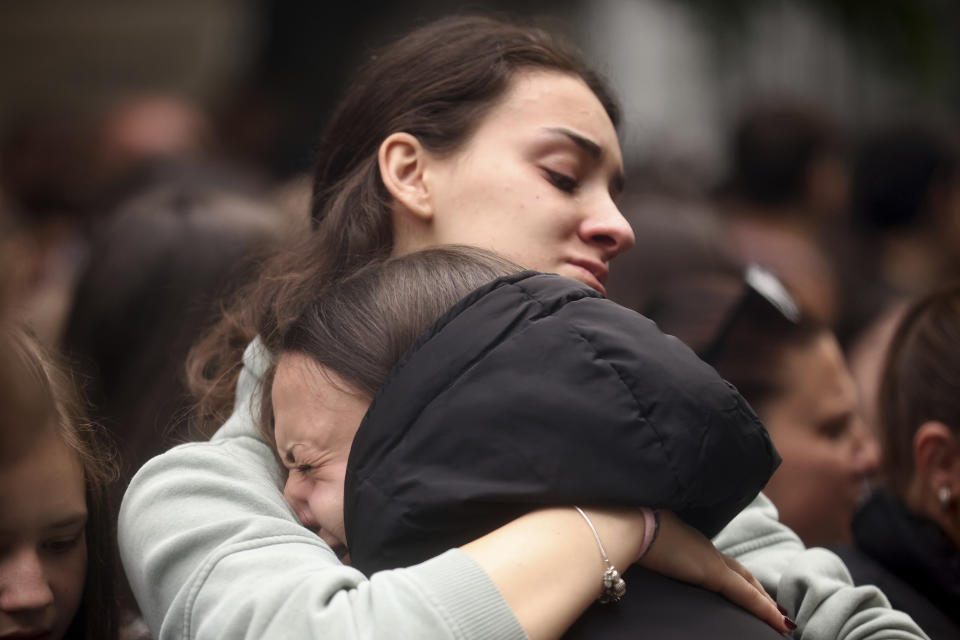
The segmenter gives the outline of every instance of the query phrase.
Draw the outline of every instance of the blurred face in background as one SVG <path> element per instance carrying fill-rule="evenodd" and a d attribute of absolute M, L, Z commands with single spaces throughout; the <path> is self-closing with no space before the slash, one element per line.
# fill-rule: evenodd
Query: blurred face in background
<path fill-rule="evenodd" d="M 39 637 L 57 640 L 63 637 L 76 614 L 82 598 L 87 562 L 85 530 L 87 516 L 83 470 L 76 456 L 54 431 L 42 437 L 21 457 L 0 469 L 0 637 Z"/>
<path fill-rule="evenodd" d="M 462 148 L 449 155 L 429 155 L 428 178 L 434 215 L 429 228 L 414 232 L 418 237 L 401 237 L 404 232 L 398 229 L 398 252 L 406 252 L 442 244 L 465 244 L 493 250 L 526 267 L 568 276 L 603 292 L 611 259 L 634 244 L 634 233 L 615 203 L 622 187 L 623 175 L 621 152 L 614 126 L 597 97 L 580 77 L 557 72 L 528 71 L 519 73 L 499 103 L 490 110 Z"/>
<path fill-rule="evenodd" d="M 786 392 L 756 408 L 784 461 L 763 491 L 778 507 L 781 521 L 795 531 L 808 546 L 819 546 L 851 540 L 850 522 L 865 491 L 867 478 L 877 471 L 880 450 L 857 413 L 856 389 L 837 342 L 831 333 L 824 332 L 806 346 L 787 350 L 778 367 Z"/>

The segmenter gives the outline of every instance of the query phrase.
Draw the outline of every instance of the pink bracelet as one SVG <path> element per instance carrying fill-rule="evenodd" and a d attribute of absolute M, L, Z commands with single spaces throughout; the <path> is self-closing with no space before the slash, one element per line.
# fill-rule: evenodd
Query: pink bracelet
<path fill-rule="evenodd" d="M 640 510 L 644 518 L 644 535 L 641 546 L 641 550 L 637 557 L 638 560 L 643 558 L 647 553 L 655 540 L 659 530 L 659 513 L 643 506 Z"/>

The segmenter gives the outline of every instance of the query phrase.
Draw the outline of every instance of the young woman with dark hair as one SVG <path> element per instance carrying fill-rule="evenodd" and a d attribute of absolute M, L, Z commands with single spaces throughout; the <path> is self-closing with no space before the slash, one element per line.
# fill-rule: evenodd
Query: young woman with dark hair
<path fill-rule="evenodd" d="M 624 181 L 617 133 L 621 110 L 605 82 L 584 64 L 577 51 L 543 30 L 480 17 L 452 17 L 424 25 L 370 58 L 331 115 L 318 144 L 311 211 L 314 233 L 305 239 L 303 248 L 272 265 L 270 273 L 244 291 L 216 329 L 196 349 L 190 363 L 192 381 L 201 396 L 202 424 L 217 429 L 233 410 L 233 392 L 243 348 L 256 336 L 272 347 L 276 334 L 306 304 L 303 282 L 341 277 L 372 261 L 439 244 L 462 243 L 489 248 L 524 264 L 585 280 L 602 289 L 610 260 L 633 244 L 633 232 L 614 204 Z"/>
<path fill-rule="evenodd" d="M 542 31 L 484 18 L 448 18 L 418 29 L 382 51 L 361 71 L 329 122 L 319 147 L 313 206 L 314 233 L 242 295 L 223 323 L 197 351 L 193 369 L 205 386 L 205 425 L 218 429 L 209 442 L 184 445 L 150 461 L 131 482 L 120 517 L 121 551 L 129 579 L 150 628 L 160 638 L 342 636 L 551 638 L 559 636 L 598 595 L 597 551 L 592 533 L 572 508 L 546 508 L 524 515 L 483 537 L 410 568 L 379 572 L 370 579 L 339 562 L 330 544 L 301 526 L 279 491 L 286 477 L 255 427 L 256 401 L 279 337 L 308 303 L 316 280 L 333 282 L 374 261 L 452 242 L 490 249 L 525 267 L 572 277 L 602 292 L 611 260 L 634 243 L 633 233 L 615 204 L 624 174 L 616 130 L 619 114 L 602 83 L 568 50 Z M 708 574 L 684 561 L 691 541 L 662 530 L 659 543 L 676 549 L 662 570 L 722 592 L 775 622 L 774 606 L 733 565 L 719 561 Z M 628 567 L 638 556 L 649 528 L 636 508 L 587 510 L 614 566 Z M 828 590 L 832 605 L 801 612 L 799 599 L 788 604 L 835 638 L 850 615 L 893 621 L 910 638 L 913 626 L 862 593 L 849 598 L 835 581 Z M 781 532 L 770 554 L 751 554 L 768 567 L 766 589 L 777 593 L 783 576 L 794 586 L 810 583 L 807 570 L 833 572 L 818 561 L 784 572 L 803 549 L 762 506 L 751 523 Z M 803 599 L 803 587 L 788 592 Z"/>
<path fill-rule="evenodd" d="M 881 374 L 878 413 L 883 449 L 882 472 L 887 485 L 874 493 L 853 519 L 854 549 L 843 555 L 857 581 L 880 585 L 895 606 L 911 614 L 935 640 L 960 637 L 960 446 L 960 301 L 960 284 L 951 284 L 916 300 L 909 306 L 895 333 Z"/>
<path fill-rule="evenodd" d="M 116 560 L 112 516 L 107 504 L 108 486 L 116 477 L 114 461 L 96 429 L 86 421 L 84 407 L 66 370 L 25 331 L 5 325 L 0 330 L 0 394 L 5 414 L 0 430 L 0 638 L 25 637 L 100 639 L 117 638 L 118 614 L 115 598 Z"/>

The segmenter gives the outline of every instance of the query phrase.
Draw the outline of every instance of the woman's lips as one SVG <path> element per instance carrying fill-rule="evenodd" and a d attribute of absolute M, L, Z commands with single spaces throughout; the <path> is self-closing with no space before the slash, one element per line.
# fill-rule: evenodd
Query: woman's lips
<path fill-rule="evenodd" d="M 575 278 L 600 292 L 601 294 L 606 295 L 606 290 L 604 284 L 608 275 L 608 270 L 606 266 L 601 263 L 591 261 L 579 260 L 571 260 L 567 262 L 576 270 Z"/>

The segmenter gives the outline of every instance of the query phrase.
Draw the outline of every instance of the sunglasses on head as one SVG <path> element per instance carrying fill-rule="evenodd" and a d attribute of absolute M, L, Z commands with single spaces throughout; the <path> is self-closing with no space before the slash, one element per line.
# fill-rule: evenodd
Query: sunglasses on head
<path fill-rule="evenodd" d="M 701 359 L 712 365 L 716 363 L 725 346 L 731 332 L 741 318 L 751 311 L 758 309 L 775 309 L 782 318 L 793 324 L 799 324 L 801 316 L 799 307 L 782 282 L 772 273 L 758 265 L 752 264 L 745 269 L 743 277 L 744 283 L 743 292 L 727 313 L 715 336 L 700 355 Z"/>

